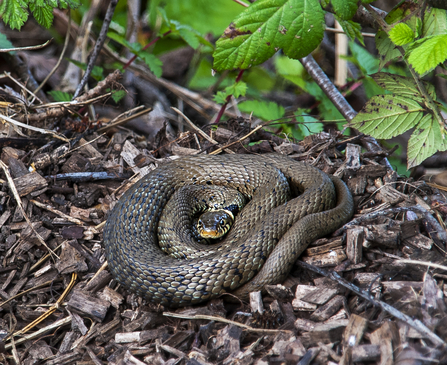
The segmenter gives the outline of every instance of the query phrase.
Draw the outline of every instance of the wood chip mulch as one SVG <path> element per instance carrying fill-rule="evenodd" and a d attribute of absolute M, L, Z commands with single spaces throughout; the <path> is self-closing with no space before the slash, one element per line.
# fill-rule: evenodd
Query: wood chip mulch
<path fill-rule="evenodd" d="M 32 143 L 37 135 L 20 146 L 18 138 L 2 145 L 0 188 L 0 364 L 201 364 L 339 364 L 446 363 L 445 341 L 447 337 L 445 253 L 446 236 L 444 222 L 447 213 L 445 193 L 421 181 L 415 181 L 399 176 L 383 164 L 388 152 L 362 150 L 363 137 L 347 138 L 338 134 L 321 133 L 298 143 L 287 142 L 261 129 L 246 137 L 252 131 L 244 119 L 235 119 L 205 132 L 214 142 L 195 132 L 184 132 L 173 138 L 163 127 L 151 146 L 139 135 L 124 127 L 116 127 L 106 135 L 96 131 L 85 132 L 74 147 L 61 140 L 57 143 Z M 317 241 L 306 250 L 283 285 L 269 286 L 266 294 L 252 293 L 250 303 L 227 303 L 221 298 L 201 306 L 172 310 L 146 302 L 118 284 L 103 265 L 105 259 L 102 238 L 102 227 L 109 211 L 125 190 L 142 175 L 177 156 L 205 151 L 211 153 L 219 148 L 239 153 L 279 152 L 312 164 L 327 172 L 342 177 L 355 197 L 356 213 L 352 222 L 331 236 Z"/>

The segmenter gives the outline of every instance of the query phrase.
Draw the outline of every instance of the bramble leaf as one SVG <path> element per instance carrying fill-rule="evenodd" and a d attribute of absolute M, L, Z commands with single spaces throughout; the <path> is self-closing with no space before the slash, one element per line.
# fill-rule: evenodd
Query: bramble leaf
<path fill-rule="evenodd" d="M 14 48 L 13 44 L 8 40 L 5 34 L 1 33 L 0 34 L 0 49 L 5 49 Z"/>
<path fill-rule="evenodd" d="M 27 4 L 22 0 L 12 0 L 8 1 L 3 1 L 0 5 L 0 18 L 13 29 L 20 29 L 27 20 L 28 18 Z"/>
<path fill-rule="evenodd" d="M 410 98 L 420 103 L 424 103 L 424 99 L 419 90 L 414 80 L 411 78 L 383 72 L 372 75 L 372 77 L 376 82 L 379 86 L 389 91 L 389 92 Z M 423 82 L 424 85 L 429 95 L 434 99 L 436 99 L 436 95 L 434 87 L 431 83 Z"/>
<path fill-rule="evenodd" d="M 248 100 L 238 104 L 238 107 L 242 112 L 251 113 L 253 112 L 254 115 L 266 121 L 278 119 L 284 116 L 285 110 L 282 106 L 272 102 L 253 100 Z"/>
<path fill-rule="evenodd" d="M 159 58 L 152 54 L 148 52 L 144 51 L 140 51 L 139 53 L 138 51 L 138 56 L 142 58 L 145 63 L 156 77 L 161 77 L 162 73 L 162 67 L 163 63 Z"/>
<path fill-rule="evenodd" d="M 53 90 L 48 92 L 48 94 L 57 102 L 64 102 L 64 101 L 68 102 L 72 100 L 73 96 L 73 95 L 67 92 L 65 92 L 57 90 Z"/>
<path fill-rule="evenodd" d="M 247 83 L 241 81 L 228 86 L 222 91 L 217 92 L 213 100 L 217 103 L 222 104 L 226 103 L 226 98 L 231 95 L 237 98 L 241 96 L 245 96 L 247 88 Z"/>
<path fill-rule="evenodd" d="M 445 129 L 441 130 L 439 123 L 435 120 L 431 114 L 426 114 L 420 121 L 408 142 L 407 161 L 407 168 L 409 169 L 423 162 L 427 158 L 439 151 L 443 151 L 447 150 L 447 137 Z"/>
<path fill-rule="evenodd" d="M 280 49 L 283 49 L 284 54 L 291 58 L 298 58 L 306 56 L 318 46 L 323 37 L 324 13 L 318 0 L 258 0 L 238 16 L 230 25 L 216 43 L 216 49 L 214 53 L 214 63 L 213 68 L 217 71 L 236 68 L 245 69 L 264 62 Z"/>
<path fill-rule="evenodd" d="M 380 95 L 374 96 L 367 102 L 363 108 L 351 122 L 348 126 L 352 127 L 364 133 L 379 139 L 387 139 L 399 135 L 416 126 L 423 114 L 424 108 L 416 101 L 399 95 L 389 94 L 387 95 Z"/>
<path fill-rule="evenodd" d="M 431 8 L 430 10 L 425 12 L 424 20 L 423 25 L 422 32 L 422 36 L 425 37 L 434 35 L 445 34 L 447 33 L 447 20 L 446 11 L 442 9 L 435 8 Z"/>
<path fill-rule="evenodd" d="M 37 2 L 31 2 L 29 3 L 29 7 L 32 12 L 34 17 L 40 25 L 42 25 L 47 28 L 48 28 L 52 25 L 53 19 L 53 8 L 44 3 L 40 4 L 40 3 L 36 1 Z"/>
<path fill-rule="evenodd" d="M 443 62 L 447 59 L 447 34 L 443 34 L 424 38 L 413 43 L 407 53 L 409 53 L 408 60 L 415 70 L 417 72 L 422 75 L 436 67 L 439 64 Z"/>
<path fill-rule="evenodd" d="M 344 20 L 335 15 L 336 20 L 338 21 L 344 31 L 351 41 L 355 41 L 356 36 L 357 37 L 360 43 L 364 46 L 365 46 L 360 24 L 351 20 Z"/>
<path fill-rule="evenodd" d="M 111 96 L 114 101 L 118 104 L 121 99 L 125 97 L 126 93 L 127 94 L 125 90 L 115 90 L 117 91 L 112 91 L 112 95 Z"/>
<path fill-rule="evenodd" d="M 376 42 L 376 46 L 380 57 L 379 69 L 382 69 L 389 61 L 393 60 L 397 60 L 402 57 L 402 55 L 395 45 L 384 31 L 378 31 L 375 38 Z"/>
<path fill-rule="evenodd" d="M 358 8 L 357 1 L 355 0 L 331 0 L 332 5 L 334 9 L 336 15 L 338 15 L 341 19 L 346 20 L 348 20 L 352 18 L 355 14 Z"/>
<path fill-rule="evenodd" d="M 298 131 L 294 133 L 294 137 L 297 138 L 299 132 L 299 140 L 312 134 L 316 134 L 322 132 L 324 127 L 323 123 L 313 117 L 309 115 L 302 109 L 298 109 L 294 114 L 298 123 L 297 126 Z"/>
<path fill-rule="evenodd" d="M 413 41 L 415 37 L 415 35 L 413 31 L 407 24 L 403 23 L 397 23 L 389 32 L 389 36 L 392 42 L 397 45 L 400 46 L 407 44 Z"/>

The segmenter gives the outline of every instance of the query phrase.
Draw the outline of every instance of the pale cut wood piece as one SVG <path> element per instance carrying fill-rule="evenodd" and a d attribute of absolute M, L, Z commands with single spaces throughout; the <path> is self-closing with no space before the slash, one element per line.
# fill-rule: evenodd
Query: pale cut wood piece
<path fill-rule="evenodd" d="M 83 151 L 87 153 L 90 157 L 95 158 L 101 158 L 102 160 L 103 156 L 102 153 L 99 152 L 96 148 L 92 146 L 93 145 L 83 138 L 81 138 L 78 143 L 77 146 L 82 146 L 81 149 Z"/>
<path fill-rule="evenodd" d="M 6 210 L 0 217 L 0 230 L 9 218 L 11 216 L 11 212 L 10 210 Z"/>
<path fill-rule="evenodd" d="M 308 256 L 314 256 L 329 252 L 330 252 L 335 249 L 343 247 L 342 246 L 342 239 L 338 239 L 328 243 L 320 246 L 312 247 L 308 248 L 305 252 Z"/>
<path fill-rule="evenodd" d="M 344 331 L 349 322 L 346 318 L 346 320 L 341 320 L 328 323 L 317 324 L 310 332 L 303 334 L 303 336 L 308 341 L 310 346 L 316 345 L 321 342 L 326 344 L 336 342 L 341 340 Z"/>
<path fill-rule="evenodd" d="M 393 365 L 394 361 L 394 357 L 397 353 L 400 343 L 398 330 L 394 322 L 385 322 L 381 327 L 372 333 L 371 332 L 370 339 L 371 343 L 380 346 L 381 357 L 380 360 L 379 365 Z M 393 352 L 396 351 L 396 354 Z"/>
<path fill-rule="evenodd" d="M 333 315 L 338 312 L 338 311 L 343 305 L 344 300 L 345 296 L 337 295 L 334 297 L 322 306 L 315 311 L 310 317 L 310 320 L 317 322 L 322 322 L 328 319 Z"/>
<path fill-rule="evenodd" d="M 382 281 L 381 276 L 376 273 L 367 273 L 360 272 L 356 273 L 353 281 L 363 289 L 367 289 L 374 293 L 378 292 L 378 291 L 382 290 Z"/>
<path fill-rule="evenodd" d="M 109 302 L 104 300 L 92 297 L 80 291 L 74 291 L 68 303 L 68 309 L 73 311 L 81 315 L 84 315 L 96 321 L 101 322 L 104 320 L 107 311 L 110 306 Z"/>
<path fill-rule="evenodd" d="M 309 332 L 313 330 L 318 324 L 310 320 L 302 318 L 298 318 L 294 323 L 295 328 L 300 331 L 305 332 Z"/>
<path fill-rule="evenodd" d="M 57 356 L 61 355 L 70 351 L 73 344 L 81 335 L 79 332 L 71 331 L 65 333 L 64 337 L 60 346 L 57 354 L 55 355 Z"/>
<path fill-rule="evenodd" d="M 257 292 L 250 292 L 250 302 L 251 312 L 253 313 L 257 312 L 261 314 L 264 312 L 264 308 L 262 300 L 262 296 L 260 291 L 255 291 Z"/>
<path fill-rule="evenodd" d="M 408 244 L 415 247 L 426 250 L 430 250 L 433 246 L 434 242 L 431 238 L 425 236 L 420 233 L 417 234 L 411 237 L 407 238 L 403 241 L 406 244 Z"/>
<path fill-rule="evenodd" d="M 293 309 L 296 311 L 310 311 L 312 312 L 316 310 L 317 309 L 317 305 L 306 302 L 299 299 L 293 299 L 292 304 Z"/>
<path fill-rule="evenodd" d="M 141 331 L 136 331 L 134 332 L 116 333 L 115 336 L 115 342 L 118 343 L 123 343 L 140 342 L 141 336 Z"/>
<path fill-rule="evenodd" d="M 335 29 L 341 31 L 341 33 L 337 32 L 335 35 L 335 71 L 334 84 L 339 87 L 346 85 L 347 81 L 348 69 L 348 62 L 345 57 L 348 55 L 348 38 L 339 22 L 335 20 Z"/>
<path fill-rule="evenodd" d="M 402 293 L 402 294 L 407 293 L 418 293 L 422 291 L 423 286 L 423 282 L 407 281 L 391 281 L 385 282 L 387 281 L 383 282 L 382 281 L 383 290 L 383 294 L 391 293 L 397 291 L 403 292 Z"/>
<path fill-rule="evenodd" d="M 348 180 L 347 184 L 350 190 L 354 196 L 360 195 L 364 195 L 365 189 L 367 189 L 367 180 L 366 176 L 356 176 Z"/>
<path fill-rule="evenodd" d="M 306 302 L 302 300 L 301 299 L 309 293 L 319 289 L 318 288 L 314 286 L 306 285 L 298 285 L 296 289 L 295 295 L 295 299 L 293 299 L 292 304 L 293 309 L 296 311 L 313 311 L 317 309 L 317 305 Z"/>
<path fill-rule="evenodd" d="M 344 308 L 341 308 L 341 309 L 324 322 L 327 323 L 329 323 L 334 321 L 347 319 L 350 317 Z"/>
<path fill-rule="evenodd" d="M 318 290 L 318 287 L 309 285 L 305 285 L 299 284 L 301 285 L 297 285 L 295 293 L 295 298 L 297 299 L 301 299 L 309 293 L 314 291 Z"/>
<path fill-rule="evenodd" d="M 310 257 L 302 257 L 302 260 L 307 263 L 318 267 L 337 266 L 347 258 L 345 251 L 342 249 L 331 250 L 331 251 L 324 254 L 319 255 Z"/>
<path fill-rule="evenodd" d="M 321 288 L 321 287 L 316 290 L 314 290 L 299 299 L 313 304 L 322 305 L 326 303 L 332 299 L 333 297 L 337 295 L 337 289 L 325 288 Z"/>
<path fill-rule="evenodd" d="M 197 154 L 201 151 L 195 149 L 187 148 L 179 146 L 175 144 L 172 144 L 171 148 L 171 152 L 176 155 L 180 156 L 184 156 Z"/>
<path fill-rule="evenodd" d="M 123 296 L 114 290 L 106 286 L 103 290 L 99 295 L 100 298 L 109 302 L 114 308 L 118 309 L 120 304 L 123 302 L 124 298 Z"/>
<path fill-rule="evenodd" d="M 153 169 L 149 166 L 146 166 L 142 168 L 139 168 L 139 167 L 135 165 L 134 159 L 140 154 L 140 152 L 132 143 L 127 140 L 126 140 L 124 144 L 120 155 L 130 167 L 135 174 L 139 173 L 141 177 L 142 177 L 149 173 Z"/>
<path fill-rule="evenodd" d="M 13 180 L 19 195 L 20 196 L 24 196 L 35 191 L 40 190 L 48 186 L 48 182 L 41 175 L 36 172 L 31 172 L 30 174 L 24 175 Z"/>
<path fill-rule="evenodd" d="M 365 344 L 367 345 L 358 345 L 353 347 L 352 350 L 352 360 L 353 362 L 357 362 L 376 361 L 380 359 L 381 352 L 380 351 L 380 347 L 381 346 L 377 345 Z M 342 365 L 341 361 L 339 365 Z"/>
<path fill-rule="evenodd" d="M 349 322 L 343 334 L 343 355 L 339 365 L 347 365 L 351 363 L 353 348 L 359 344 L 366 330 L 368 325 L 368 321 L 362 317 L 355 314 L 352 314 L 349 320 Z"/>
<path fill-rule="evenodd" d="M 361 146 L 359 145 L 348 143 L 346 147 L 346 168 L 349 169 L 358 169 L 361 167 L 360 158 Z"/>
<path fill-rule="evenodd" d="M 365 237 L 365 235 L 363 227 L 355 227 L 347 230 L 347 244 L 346 253 L 349 260 L 355 264 L 361 263 L 362 259 L 362 248 Z"/>
<path fill-rule="evenodd" d="M 369 226 L 366 230 L 366 236 L 365 238 L 367 241 L 374 242 L 380 245 L 393 248 L 397 247 L 401 239 L 401 227 L 397 224 L 393 222 L 389 224 L 378 224 Z"/>

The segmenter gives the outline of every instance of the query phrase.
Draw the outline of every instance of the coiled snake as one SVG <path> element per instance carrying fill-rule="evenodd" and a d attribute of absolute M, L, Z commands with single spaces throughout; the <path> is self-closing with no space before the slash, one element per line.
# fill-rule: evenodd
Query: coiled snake
<path fill-rule="evenodd" d="M 279 283 L 285 279 L 296 259 L 312 241 L 332 232 L 348 221 L 353 213 L 353 200 L 348 188 L 340 179 L 329 176 L 315 168 L 281 155 L 272 154 L 260 156 L 249 155 L 195 156 L 182 158 L 161 166 L 144 177 L 127 191 L 115 206 L 108 218 L 104 230 L 104 241 L 109 268 L 116 279 L 127 288 L 150 301 L 173 307 L 196 304 L 229 292 L 245 299 L 249 292 L 263 289 L 265 285 Z M 236 189 L 251 200 L 242 210 L 236 218 L 233 226 L 222 242 L 207 246 L 196 243 L 190 248 L 180 248 L 182 259 L 169 256 L 158 247 L 159 221 L 173 231 L 176 211 L 163 212 L 163 208 L 178 189 L 188 184 L 211 186 L 224 186 Z M 182 210 L 182 203 L 174 203 L 175 210 Z M 289 201 L 290 197 L 298 192 L 303 193 Z"/>

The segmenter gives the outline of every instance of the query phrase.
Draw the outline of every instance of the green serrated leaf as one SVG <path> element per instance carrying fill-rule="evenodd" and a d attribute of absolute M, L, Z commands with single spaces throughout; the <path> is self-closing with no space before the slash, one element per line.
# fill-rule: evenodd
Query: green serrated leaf
<path fill-rule="evenodd" d="M 100 81 L 104 78 L 103 73 L 103 68 L 99 66 L 94 66 L 92 71 L 91 74 L 91 75 L 95 80 Z M 85 71 L 87 67 L 88 66 L 84 63 L 73 59 L 68 59 L 69 61 L 80 68 Z"/>
<path fill-rule="evenodd" d="M 376 46 L 379 53 L 380 57 L 379 69 L 381 69 L 389 62 L 393 60 L 399 60 L 402 56 L 396 45 L 391 41 L 387 34 L 383 31 L 378 31 L 375 38 L 376 42 Z"/>
<path fill-rule="evenodd" d="M 299 58 L 307 55 L 318 46 L 323 37 L 324 13 L 320 6 L 318 0 L 258 0 L 238 16 L 230 26 L 226 29 L 224 34 L 216 43 L 216 49 L 214 53 L 214 63 L 213 68 L 217 71 L 236 68 L 245 69 L 264 62 L 280 49 L 288 56 L 292 58 Z"/>
<path fill-rule="evenodd" d="M 442 34 L 447 34 L 447 18 L 446 11 L 442 9 L 433 8 L 429 8 L 429 10 L 425 12 L 424 20 L 422 30 L 422 36 L 425 37 Z"/>
<path fill-rule="evenodd" d="M 124 90 L 119 90 L 115 91 L 112 91 L 112 95 L 111 95 L 113 100 L 117 103 L 125 97 L 126 93 L 126 91 Z"/>
<path fill-rule="evenodd" d="M 358 8 L 357 1 L 355 0 L 331 0 L 332 5 L 337 16 L 344 20 L 348 20 L 352 18 L 355 14 Z"/>
<path fill-rule="evenodd" d="M 408 141 L 407 160 L 407 168 L 409 169 L 420 164 L 427 158 L 439 151 L 447 151 L 447 138 L 445 129 L 441 130 L 439 123 L 435 120 L 431 114 L 427 114 L 422 118 Z"/>
<path fill-rule="evenodd" d="M 49 91 L 48 94 L 57 102 L 64 102 L 64 101 L 68 102 L 72 100 L 73 95 L 69 93 L 60 91 L 58 90 L 52 90 L 54 91 Z"/>
<path fill-rule="evenodd" d="M 129 49 L 132 53 L 137 54 L 139 50 L 140 51 L 142 47 L 139 43 L 134 43 L 130 44 L 125 38 L 125 37 L 117 33 L 113 32 L 108 32 L 106 36 L 113 40 L 125 47 Z"/>
<path fill-rule="evenodd" d="M 4 50 L 7 49 L 14 48 L 13 44 L 8 40 L 6 35 L 2 33 L 0 33 L 0 49 Z"/>
<path fill-rule="evenodd" d="M 214 101 L 219 104 L 224 104 L 226 101 L 227 96 L 228 96 L 225 91 L 218 91 L 214 97 L 213 98 Z"/>
<path fill-rule="evenodd" d="M 354 42 L 349 42 L 349 48 L 356 61 L 355 63 L 362 71 L 366 76 L 373 73 L 378 72 L 379 62 L 376 57 L 369 53 L 367 49 L 361 46 Z"/>
<path fill-rule="evenodd" d="M 228 94 L 226 95 L 232 95 L 236 98 L 237 98 L 241 96 L 245 96 L 247 89 L 247 84 L 244 82 L 240 81 L 240 82 L 235 83 L 226 88 L 226 90 Z"/>
<path fill-rule="evenodd" d="M 355 128 L 363 133 L 367 134 L 379 139 L 388 139 L 399 135 L 416 126 L 423 114 L 424 109 L 420 104 L 415 101 L 399 95 L 390 94 L 388 95 L 380 95 L 372 97 L 363 108 L 351 122 L 348 126 Z"/>
<path fill-rule="evenodd" d="M 2 1 L 0 9 L 0 18 L 13 29 L 20 29 L 27 20 L 28 18 L 27 4 L 22 0 L 12 0 L 8 1 Z"/>
<path fill-rule="evenodd" d="M 44 3 L 41 7 L 36 1 L 35 3 L 31 2 L 29 4 L 30 10 L 31 10 L 34 17 L 40 25 L 44 26 L 44 27 L 48 28 L 52 25 L 53 19 L 53 9 L 52 7 L 45 4 Z"/>
<path fill-rule="evenodd" d="M 373 78 L 379 86 L 389 91 L 394 94 L 396 94 L 410 98 L 422 104 L 424 103 L 424 98 L 420 93 L 414 79 L 406 77 L 388 73 L 381 72 L 376 74 L 372 75 Z M 435 100 L 436 98 L 435 88 L 431 83 L 423 82 L 424 85 L 429 95 Z"/>
<path fill-rule="evenodd" d="M 199 47 L 200 43 L 198 38 L 196 34 L 192 31 L 188 29 L 184 28 L 178 30 L 179 35 L 181 36 L 183 40 L 188 43 L 188 45 L 194 49 L 196 49 Z"/>
<path fill-rule="evenodd" d="M 407 44 L 413 41 L 415 37 L 415 35 L 413 31 L 407 24 L 403 23 L 397 23 L 389 32 L 389 36 L 392 42 L 397 45 L 400 46 Z"/>
<path fill-rule="evenodd" d="M 76 9 L 80 5 L 80 1 L 78 0 L 58 0 L 59 6 L 61 9 L 65 9 L 69 7 L 72 9 Z M 58 1 L 54 0 L 53 3 L 58 3 L 56 2 Z M 58 5 L 54 6 L 52 7 L 58 7 L 56 6 Z"/>
<path fill-rule="evenodd" d="M 351 20 L 344 20 L 336 16 L 335 17 L 336 19 L 341 26 L 345 33 L 349 38 L 351 41 L 355 41 L 356 36 L 357 37 L 360 43 L 365 47 L 364 40 L 361 30 L 361 25 L 358 23 Z"/>
<path fill-rule="evenodd" d="M 310 135 L 319 133 L 323 131 L 324 125 L 315 118 L 309 115 L 302 109 L 298 109 L 294 114 L 298 123 L 297 128 L 300 133 L 299 140 Z M 297 138 L 297 134 L 295 132 L 293 137 Z"/>
<path fill-rule="evenodd" d="M 408 60 L 415 70 L 417 72 L 422 75 L 433 69 L 439 64 L 443 62 L 447 59 L 447 34 L 439 35 L 429 37 L 416 41 L 409 52 Z"/>
<path fill-rule="evenodd" d="M 283 107 L 273 102 L 260 101 L 254 100 L 248 100 L 238 104 L 238 108 L 243 112 L 248 113 L 252 113 L 257 117 L 266 121 L 279 119 L 284 116 L 285 110 Z"/>
<path fill-rule="evenodd" d="M 286 56 L 282 56 L 278 55 L 279 56 L 275 56 L 274 61 L 277 73 L 286 79 L 290 81 L 301 88 L 301 89 L 305 90 L 306 85 L 305 80 L 305 70 L 302 64 L 297 60 L 290 59 Z"/>
<path fill-rule="evenodd" d="M 247 89 L 247 84 L 244 82 L 240 81 L 238 82 L 233 84 L 229 86 L 228 86 L 222 91 L 217 92 L 214 98 L 213 99 L 217 103 L 222 104 L 226 102 L 226 98 L 231 95 L 237 98 L 241 96 L 245 96 Z"/>
<path fill-rule="evenodd" d="M 138 56 L 142 58 L 153 74 L 157 77 L 161 77 L 162 73 L 162 67 L 163 63 L 159 58 L 154 55 L 150 53 L 145 51 L 138 52 Z"/>

